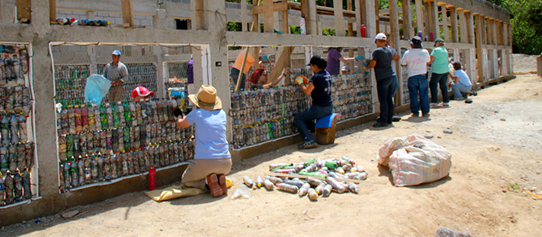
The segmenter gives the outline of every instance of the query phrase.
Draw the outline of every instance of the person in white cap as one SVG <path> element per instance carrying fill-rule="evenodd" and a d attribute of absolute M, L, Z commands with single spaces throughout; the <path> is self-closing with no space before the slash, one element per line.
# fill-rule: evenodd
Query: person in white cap
<path fill-rule="evenodd" d="M 392 63 L 394 54 L 386 45 L 387 36 L 383 33 L 378 33 L 375 40 L 377 47 L 373 52 L 371 63 L 366 67 L 370 68 L 374 68 L 377 85 L 377 91 L 380 104 L 380 116 L 372 127 L 385 127 L 392 124 L 392 119 L 394 112 L 394 105 L 393 98 L 398 86 L 397 78 L 392 68 Z"/>
<path fill-rule="evenodd" d="M 192 94 L 188 96 L 189 100 L 197 107 L 184 117 L 179 109 L 174 110 L 174 114 L 178 117 L 177 126 L 180 128 L 186 128 L 195 125 L 195 138 L 196 140 L 194 160 L 192 160 L 182 176 L 181 182 L 184 187 L 192 187 L 202 189 L 208 189 L 213 197 L 218 197 L 227 193 L 226 180 L 225 175 L 230 174 L 232 163 L 226 133 L 227 130 L 226 125 L 227 123 L 226 114 L 222 109 L 222 103 L 220 99 L 216 94 L 216 90 L 213 86 L 207 85 L 202 85 L 197 94 Z"/>
<path fill-rule="evenodd" d="M 103 71 L 103 76 L 111 81 L 111 87 L 109 91 L 109 101 L 110 103 L 114 102 L 121 101 L 124 94 L 124 84 L 128 78 L 128 71 L 125 65 L 119 61 L 122 53 L 118 50 L 114 50 L 112 53 L 112 62 L 108 63 L 105 67 Z"/>

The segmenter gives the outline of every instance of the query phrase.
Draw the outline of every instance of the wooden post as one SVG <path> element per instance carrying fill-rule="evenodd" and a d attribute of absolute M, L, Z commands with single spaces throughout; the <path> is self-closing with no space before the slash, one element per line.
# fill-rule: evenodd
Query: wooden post
<path fill-rule="evenodd" d="M 432 9 L 432 2 L 426 1 L 424 1 L 425 8 L 426 24 L 426 29 L 427 41 L 430 41 L 430 32 L 432 32 L 434 28 L 434 24 L 435 24 L 432 17 L 433 14 Z"/>
<path fill-rule="evenodd" d="M 476 21 L 476 53 L 477 57 L 478 73 L 478 80 L 474 80 L 477 82 L 482 82 L 484 81 L 484 77 L 483 56 L 483 51 L 482 47 L 483 38 L 482 33 L 484 28 L 484 24 L 483 21 L 484 17 L 475 13 L 476 14 L 473 14 Z M 477 88 L 477 85 L 473 85 L 473 86 Z"/>
<path fill-rule="evenodd" d="M 133 27 L 135 26 L 134 21 L 133 7 L 133 3 L 132 0 L 121 0 L 122 13 L 123 21 L 124 25 L 129 27 Z"/>
<path fill-rule="evenodd" d="M 259 14 L 253 14 L 253 18 L 252 27 L 251 26 L 252 30 L 250 31 L 255 32 L 260 32 L 259 18 Z M 252 5 L 254 6 L 258 6 L 260 5 L 260 1 L 256 0 L 252 0 Z"/>
<path fill-rule="evenodd" d="M 301 18 L 302 16 L 305 20 L 305 24 L 306 34 L 309 35 L 311 34 L 310 29 L 311 29 L 310 25 L 311 23 L 309 17 L 310 13 L 309 8 L 309 0 L 301 0 Z"/>
<path fill-rule="evenodd" d="M 281 12 L 282 16 L 282 30 L 284 33 L 285 34 L 289 34 L 290 26 L 289 28 L 288 14 L 288 10 L 286 10 Z M 282 3 L 287 4 L 288 0 L 282 0 Z"/>
<path fill-rule="evenodd" d="M 424 22 L 423 5 L 422 0 L 415 0 L 416 14 L 416 20 L 417 32 L 415 32 L 415 35 L 418 35 L 418 32 L 422 31 L 422 39 L 423 41 L 424 31 Z"/>
<path fill-rule="evenodd" d="M 274 17 L 273 16 L 273 0 L 263 0 L 264 6 L 263 4 L 264 9 L 263 13 L 264 27 L 264 32 L 269 33 L 273 33 L 274 28 L 273 21 Z"/>
<path fill-rule="evenodd" d="M 441 37 L 440 34 L 440 30 L 438 16 L 438 5 L 436 1 L 430 2 L 431 4 L 431 10 L 432 14 L 431 15 L 430 22 L 432 22 L 433 23 L 431 31 L 435 32 L 434 33 L 434 40 Z"/>
<path fill-rule="evenodd" d="M 450 42 L 449 31 L 448 27 L 447 10 L 446 6 L 442 5 L 444 6 L 441 6 L 442 24 L 443 34 L 445 42 Z"/>
<path fill-rule="evenodd" d="M 282 73 L 283 69 L 290 66 L 291 58 L 291 54 L 293 51 L 294 47 L 284 47 L 284 48 L 280 56 L 276 62 L 274 67 L 272 71 L 270 72 L 269 76 L 269 80 L 273 80 L 279 77 Z M 290 82 L 289 78 L 284 78 L 285 84 L 290 84 Z"/>
<path fill-rule="evenodd" d="M 50 22 L 56 22 L 56 0 L 49 0 L 50 8 Z"/>
<path fill-rule="evenodd" d="M 468 35 L 468 43 L 473 44 L 475 44 L 475 32 L 474 17 L 473 13 L 465 10 L 465 14 L 467 22 L 466 26 Z"/>
<path fill-rule="evenodd" d="M 348 36 L 352 37 L 354 36 L 353 27 L 353 23 L 348 23 Z M 347 10 L 353 10 L 353 6 L 352 1 L 354 0 L 348 0 L 347 3 Z M 349 50 L 349 57 L 354 57 L 354 50 L 355 49 L 351 48 Z M 349 67 L 352 73 L 354 70 L 354 62 L 350 62 L 349 65 Z"/>
<path fill-rule="evenodd" d="M 494 45 L 498 45 L 498 25 L 499 23 L 494 19 L 493 18 L 492 25 L 492 33 L 493 43 Z"/>
<path fill-rule="evenodd" d="M 458 37 L 458 26 L 457 15 L 457 11 L 456 7 L 450 7 L 450 11 L 451 29 L 451 42 L 455 43 L 459 42 Z"/>
<path fill-rule="evenodd" d="M 343 5 L 343 1 L 341 0 L 334 0 L 334 12 L 335 30 L 336 36 L 345 36 L 344 23 Z"/>

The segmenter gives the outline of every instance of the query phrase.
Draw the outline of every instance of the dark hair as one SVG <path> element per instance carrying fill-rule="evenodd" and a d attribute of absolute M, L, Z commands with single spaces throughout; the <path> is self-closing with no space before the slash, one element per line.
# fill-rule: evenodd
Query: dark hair
<path fill-rule="evenodd" d="M 327 66 L 327 61 L 322 58 L 321 56 L 317 55 L 316 55 L 311 58 L 310 63 L 311 65 L 315 65 L 319 68 L 321 69 L 325 69 Z"/>
<path fill-rule="evenodd" d="M 339 51 L 340 52 L 342 52 L 343 48 L 341 47 L 336 47 L 332 48 L 329 50 L 334 49 L 335 49 Z"/>
<path fill-rule="evenodd" d="M 458 61 L 454 61 L 456 62 L 452 62 L 454 63 L 452 64 L 455 70 L 460 70 L 461 68 L 461 63 Z"/>

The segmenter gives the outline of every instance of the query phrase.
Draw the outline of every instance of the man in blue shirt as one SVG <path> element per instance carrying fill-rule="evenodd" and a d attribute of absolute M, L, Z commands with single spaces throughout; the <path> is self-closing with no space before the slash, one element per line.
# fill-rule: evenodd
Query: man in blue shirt
<path fill-rule="evenodd" d="M 452 78 L 451 88 L 452 86 L 452 91 L 454 96 L 454 100 L 463 100 L 467 99 L 469 93 L 472 87 L 472 84 L 468 76 L 461 68 L 461 63 L 457 61 L 453 63 L 454 70 L 455 69 L 456 70 L 455 75 L 456 76 Z"/>
<path fill-rule="evenodd" d="M 298 129 L 304 141 L 301 145 L 298 146 L 299 149 L 308 149 L 317 147 L 317 143 L 315 139 L 311 134 L 310 131 L 315 129 L 315 125 L 314 120 L 321 118 L 332 113 L 333 108 L 333 104 L 331 96 L 331 76 L 325 69 L 328 63 L 320 56 L 315 55 L 311 59 L 309 64 L 314 75 L 310 80 L 308 84 L 302 84 L 301 88 L 306 95 L 310 94 L 313 102 L 313 105 L 307 110 L 299 114 L 294 118 L 294 122 Z"/>

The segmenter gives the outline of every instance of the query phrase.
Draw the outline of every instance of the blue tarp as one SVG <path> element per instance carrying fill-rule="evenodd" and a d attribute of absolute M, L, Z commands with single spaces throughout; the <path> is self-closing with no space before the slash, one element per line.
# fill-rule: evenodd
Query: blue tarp
<path fill-rule="evenodd" d="M 108 93 L 111 86 L 111 81 L 107 79 L 101 75 L 97 74 L 94 74 L 87 78 L 87 80 L 85 88 L 85 103 L 93 103 L 100 104 L 102 100 Z"/>

